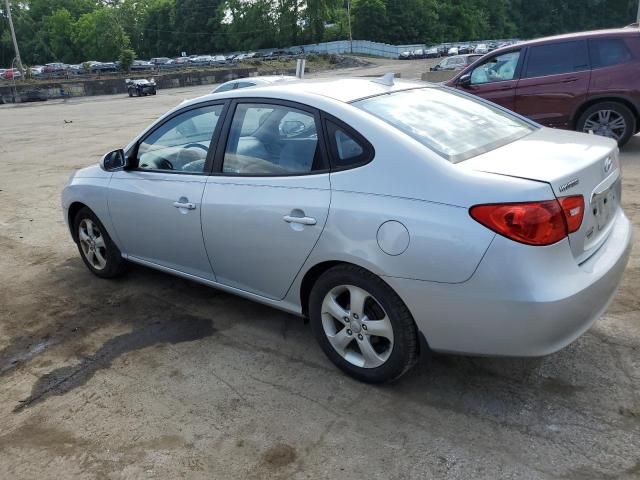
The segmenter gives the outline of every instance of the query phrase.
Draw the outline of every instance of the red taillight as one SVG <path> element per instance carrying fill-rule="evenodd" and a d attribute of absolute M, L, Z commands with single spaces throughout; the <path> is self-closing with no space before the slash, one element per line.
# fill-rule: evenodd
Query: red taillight
<path fill-rule="evenodd" d="M 567 224 L 569 234 L 575 232 L 580 228 L 584 214 L 584 199 L 582 195 L 577 195 L 575 196 L 571 196 L 559 198 L 560 204 L 564 213 Z"/>
<path fill-rule="evenodd" d="M 567 236 L 567 226 L 561 206 L 557 200 L 548 201 L 499 204 L 478 205 L 470 208 L 470 214 L 474 219 L 488 228 L 510 239 L 530 245 L 540 246 L 553 244 Z"/>

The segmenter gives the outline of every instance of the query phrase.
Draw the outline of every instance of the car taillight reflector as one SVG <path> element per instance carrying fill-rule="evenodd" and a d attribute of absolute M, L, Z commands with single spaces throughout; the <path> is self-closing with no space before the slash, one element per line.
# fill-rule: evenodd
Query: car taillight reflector
<path fill-rule="evenodd" d="M 543 246 L 555 243 L 567 236 L 567 224 L 561 207 L 557 199 L 548 201 L 479 205 L 470 208 L 470 216 L 488 228 L 512 240 L 530 245 Z"/>
<path fill-rule="evenodd" d="M 584 214 L 584 197 L 580 194 L 575 196 L 571 196 L 559 198 L 560 204 L 564 213 L 567 224 L 569 234 L 578 230 L 581 226 Z"/>

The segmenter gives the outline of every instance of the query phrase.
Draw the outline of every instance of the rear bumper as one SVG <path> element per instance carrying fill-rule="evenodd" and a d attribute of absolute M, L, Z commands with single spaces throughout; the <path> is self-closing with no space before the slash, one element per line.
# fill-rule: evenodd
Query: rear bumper
<path fill-rule="evenodd" d="M 596 253 L 583 264 L 578 265 L 571 254 L 567 239 L 547 247 L 530 247 L 496 236 L 472 278 L 462 284 L 445 284 L 387 277 L 384 278 L 404 300 L 433 350 L 468 354 L 518 356 L 540 356 L 552 353 L 566 346 L 585 332 L 604 312 L 614 297 L 628 260 L 631 248 L 632 226 L 620 208 L 609 237 Z"/>

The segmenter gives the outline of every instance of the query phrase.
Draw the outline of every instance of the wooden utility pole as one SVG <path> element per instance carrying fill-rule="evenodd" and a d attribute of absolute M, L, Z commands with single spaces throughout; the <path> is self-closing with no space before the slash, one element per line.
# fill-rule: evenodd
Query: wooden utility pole
<path fill-rule="evenodd" d="M 350 4 L 350 0 L 347 0 L 347 5 L 348 25 L 349 32 L 350 48 L 350 52 L 352 55 L 353 51 L 353 43 L 352 30 L 351 23 Z M 639 9 L 639 13 L 640 15 L 640 11 Z"/>
<path fill-rule="evenodd" d="M 6 11 L 11 33 L 15 51 L 17 65 L 21 73 L 24 73 L 24 70 L 20 55 L 14 27 L 12 19 L 10 5 L 9 0 L 5 0 L 6 7 Z"/>

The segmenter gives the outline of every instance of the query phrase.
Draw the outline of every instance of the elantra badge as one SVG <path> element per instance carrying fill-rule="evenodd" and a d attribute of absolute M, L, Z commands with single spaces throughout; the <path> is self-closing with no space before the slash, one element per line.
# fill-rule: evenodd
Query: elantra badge
<path fill-rule="evenodd" d="M 564 192 L 569 189 L 579 184 L 579 180 L 580 179 L 576 178 L 558 187 L 560 192 Z"/>

